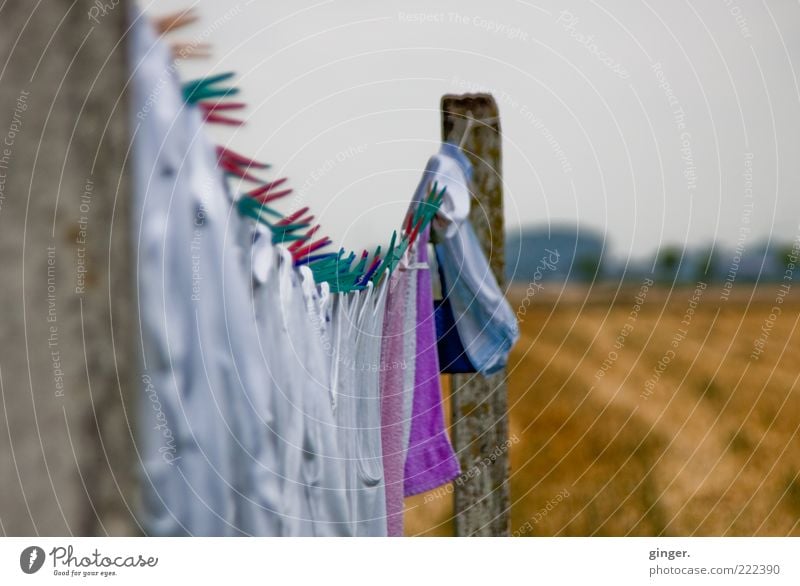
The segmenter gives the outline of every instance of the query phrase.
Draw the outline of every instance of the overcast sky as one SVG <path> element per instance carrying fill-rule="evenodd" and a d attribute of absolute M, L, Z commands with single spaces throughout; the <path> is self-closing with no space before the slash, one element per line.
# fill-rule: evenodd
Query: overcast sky
<path fill-rule="evenodd" d="M 180 69 L 185 78 L 234 69 L 248 108 L 246 126 L 238 130 L 214 128 L 215 140 L 274 164 L 273 176 L 289 176 L 297 196 L 282 209 L 310 205 L 334 241 L 353 248 L 384 241 L 399 224 L 429 155 L 437 150 L 440 134 L 439 98 L 446 93 L 490 90 L 499 102 L 504 138 L 505 216 L 509 232 L 530 225 L 574 223 L 606 233 L 610 251 L 619 256 L 646 257 L 662 244 L 699 245 L 716 240 L 733 247 L 741 237 L 750 246 L 770 237 L 787 241 L 800 236 L 800 95 L 796 69 L 800 69 L 800 5 L 794 0 L 747 1 L 743 0 L 557 2 L 553 0 L 402 2 L 264 0 L 239 1 L 199 0 L 202 21 L 171 37 L 212 42 L 214 59 L 187 63 Z M 157 14 L 192 4 L 176 0 L 161 0 L 148 9 Z"/>

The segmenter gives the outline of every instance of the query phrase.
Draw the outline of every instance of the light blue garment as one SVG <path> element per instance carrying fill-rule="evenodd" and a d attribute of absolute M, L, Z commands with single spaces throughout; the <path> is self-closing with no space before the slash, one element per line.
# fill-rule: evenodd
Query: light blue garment
<path fill-rule="evenodd" d="M 389 279 L 374 288 L 370 282 L 365 290 L 334 295 L 331 311 L 331 387 L 335 404 L 335 416 L 347 485 L 348 517 L 352 534 L 356 536 L 387 536 L 386 501 L 382 456 L 380 394 L 379 386 L 381 337 L 387 290 Z"/>
<path fill-rule="evenodd" d="M 353 536 L 349 514 L 346 471 L 343 453 L 339 440 L 339 432 L 334 417 L 330 386 L 330 350 L 325 349 L 324 342 L 329 339 L 330 317 L 328 306 L 329 295 L 327 282 L 321 286 L 322 292 L 317 288 L 311 270 L 306 266 L 302 266 L 299 276 L 306 312 L 299 311 L 300 323 L 295 337 L 303 357 L 307 380 L 303 389 L 304 413 L 304 461 L 302 482 L 308 503 L 309 516 L 312 520 L 313 536 Z"/>
<path fill-rule="evenodd" d="M 498 285 L 470 223 L 465 221 L 454 235 L 443 239 L 438 245 L 447 288 L 446 295 L 450 300 L 459 336 L 472 365 L 482 374 L 487 375 L 494 373 L 506 366 L 509 352 L 519 337 L 519 329 L 515 315 Z"/>
<path fill-rule="evenodd" d="M 507 364 L 508 354 L 520 335 L 516 317 L 499 287 L 468 218 L 470 203 L 469 185 L 472 175 L 472 164 L 457 145 L 443 142 L 439 152 L 430 159 L 415 194 L 416 201 L 428 193 L 434 181 L 439 188 L 446 187 L 445 197 L 440 212 L 431 225 L 438 240 L 437 249 L 446 283 L 444 294 L 450 301 L 459 337 L 472 365 L 482 374 L 489 375 L 501 369 Z"/>
<path fill-rule="evenodd" d="M 133 213 L 137 276 L 137 294 L 145 390 L 139 397 L 138 446 L 142 461 L 142 502 L 139 516 L 148 535 L 272 535 L 277 533 L 280 493 L 272 464 L 276 454 L 263 430 L 270 423 L 263 365 L 253 358 L 257 332 L 249 300 L 249 276 L 233 236 L 246 228 L 232 209 L 210 145 L 204 139 L 199 112 L 185 107 L 167 48 L 158 41 L 143 16 L 135 13 L 130 48 L 133 73 L 132 123 L 135 134 Z"/>
<path fill-rule="evenodd" d="M 432 224 L 434 232 L 442 237 L 453 235 L 460 225 L 468 218 L 470 207 L 469 183 L 472 176 L 472 169 L 471 164 L 459 147 L 450 143 L 442 143 L 439 152 L 429 159 L 412 200 L 416 202 L 424 200 L 430 192 L 435 183 L 439 190 L 447 186 L 445 197 Z"/>
<path fill-rule="evenodd" d="M 140 396 L 137 438 L 142 461 L 142 501 L 139 516 L 148 535 L 180 535 L 345 536 L 353 534 L 344 463 L 331 402 L 329 355 L 322 346 L 329 295 L 318 295 L 314 285 L 295 270 L 287 251 L 274 248 L 267 233 L 252 243 L 261 228 L 238 214 L 205 137 L 198 112 L 185 107 L 165 49 L 142 18 L 133 26 L 131 48 L 135 145 L 133 209 L 145 392 Z"/>
<path fill-rule="evenodd" d="M 229 491 L 198 476 L 202 460 L 220 463 L 216 471 L 221 478 L 232 481 L 232 474 L 222 441 L 209 453 L 203 453 L 200 442 L 194 442 L 191 419 L 199 401 L 198 393 L 184 393 L 191 379 L 186 367 L 191 349 L 193 321 L 185 308 L 192 306 L 185 287 L 192 279 L 191 257 L 170 243 L 191 241 L 193 212 L 190 199 L 183 196 L 179 177 L 191 140 L 188 117 L 179 115 L 184 105 L 169 67 L 167 48 L 158 43 L 143 15 L 136 14 L 131 34 L 130 51 L 133 70 L 132 125 L 136 142 L 134 146 L 133 212 L 137 275 L 137 295 L 143 356 L 143 381 L 148 400 L 140 399 L 137 436 L 144 474 L 140 515 L 146 532 L 156 535 L 200 534 L 205 535 L 229 534 L 234 521 Z M 203 515 L 194 515 L 194 507 L 207 509 Z"/>
<path fill-rule="evenodd" d="M 280 530 L 275 534 L 283 536 L 352 536 L 349 514 L 343 459 L 338 444 L 338 432 L 333 416 L 330 388 L 329 359 L 323 348 L 323 325 L 319 323 L 323 300 L 318 296 L 309 270 L 304 267 L 308 274 L 302 274 L 293 267 L 291 256 L 286 249 L 272 247 L 268 239 L 260 239 L 255 245 L 253 258 L 263 260 L 267 253 L 261 253 L 265 246 L 274 257 L 269 263 L 271 270 L 264 272 L 255 267 L 256 283 L 254 293 L 257 309 L 257 319 L 261 335 L 260 348 L 268 373 L 266 383 L 270 388 L 271 425 L 265 431 L 271 439 L 277 459 L 275 466 L 279 477 L 280 511 Z"/>

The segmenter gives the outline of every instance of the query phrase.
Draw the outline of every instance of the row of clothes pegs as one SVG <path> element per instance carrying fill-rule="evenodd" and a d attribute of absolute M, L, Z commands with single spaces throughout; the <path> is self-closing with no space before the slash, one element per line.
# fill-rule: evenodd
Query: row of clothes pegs
<path fill-rule="evenodd" d="M 446 187 L 439 188 L 435 183 L 427 196 L 408 212 L 400 233 L 394 230 L 385 253 L 381 255 L 383 246 L 378 246 L 371 255 L 365 250 L 359 254 L 341 249 L 336 253 L 320 251 L 333 243 L 327 236 L 311 240 L 321 228 L 319 224 L 312 225 L 315 216 L 309 213 L 309 207 L 305 207 L 285 216 L 268 204 L 293 193 L 291 189 L 285 187 L 288 177 L 265 181 L 254 175 L 254 171 L 270 169 L 269 165 L 237 153 L 227 147 L 217 146 L 218 164 L 225 174 L 235 179 L 251 182 L 258 185 L 238 198 L 238 212 L 268 227 L 274 244 L 287 244 L 296 266 L 306 265 L 310 268 L 317 283 L 328 282 L 333 293 L 339 293 L 365 289 L 367 282 L 377 283 L 386 274 L 391 274 L 421 231 L 425 230 L 438 211 L 444 198 Z M 239 126 L 244 124 L 243 120 L 232 118 L 220 113 L 246 108 L 244 102 L 226 102 L 227 99 L 238 94 L 238 88 L 225 84 L 234 77 L 233 71 L 186 82 L 182 88 L 185 101 L 199 108 L 206 123 Z"/>
<path fill-rule="evenodd" d="M 434 177 L 426 197 L 417 195 L 400 231 L 394 231 L 384 255 L 379 245 L 371 255 L 365 250 L 360 253 L 352 251 L 325 252 L 333 243 L 330 238 L 319 235 L 320 226 L 307 206 L 287 215 L 280 213 L 270 204 L 293 193 L 285 177 L 268 181 L 258 178 L 257 172 L 269 169 L 270 165 L 240 154 L 227 147 L 217 146 L 218 165 L 226 176 L 257 185 L 236 199 L 240 214 L 251 218 L 269 229 L 273 243 L 286 246 L 296 267 L 307 266 L 317 283 L 327 283 L 332 293 L 345 293 L 364 289 L 368 283 L 376 284 L 386 275 L 391 275 L 404 255 L 437 216 L 446 218 L 447 233 L 430 257 L 438 267 L 435 281 L 451 280 L 450 295 L 436 301 L 436 317 L 440 340 L 456 340 L 451 343 L 440 342 L 440 357 L 443 361 L 443 372 L 478 372 L 489 374 L 503 367 L 509 350 L 518 336 L 516 321 L 488 270 L 488 266 L 467 219 L 470 197 L 462 184 L 445 200 L 446 185 L 454 174 L 470 175 L 470 164 L 461 151 L 465 140 L 473 129 L 493 123 L 496 119 L 475 119 L 470 115 L 465 118 L 459 144 L 444 143 L 440 152 L 431 158 L 424 174 Z M 184 82 L 182 92 L 186 102 L 197 107 L 206 123 L 241 127 L 246 121 L 227 114 L 246 109 L 246 103 L 232 100 L 240 90 L 230 83 L 236 75 L 233 71 Z M 190 9 L 156 19 L 156 30 L 163 35 L 198 19 L 195 11 Z M 172 43 L 173 57 L 206 57 L 210 46 L 206 44 Z M 464 345 L 459 337 L 478 340 L 482 343 Z M 453 238 L 458 226 L 459 238 Z M 456 329 L 465 331 L 453 336 Z M 444 179 L 439 186 L 436 177 Z"/>
<path fill-rule="evenodd" d="M 203 124 L 243 125 L 233 114 L 244 109 L 229 72 L 180 84 L 158 93 L 159 103 L 140 123 L 137 139 L 136 233 L 141 254 L 138 278 L 144 358 L 158 396 L 158 409 L 145 400 L 141 423 L 145 473 L 143 526 L 156 535 L 403 535 L 403 498 L 430 490 L 456 479 L 461 471 L 446 430 L 439 373 L 448 371 L 440 350 L 453 339 L 438 329 L 433 282 L 441 274 L 452 317 L 451 329 L 474 370 L 488 375 L 503 366 L 517 334 L 515 318 L 492 276 L 469 223 L 471 163 L 459 145 L 446 143 L 430 158 L 399 230 L 373 251 L 327 251 L 332 239 L 323 236 L 308 206 L 284 215 L 272 204 L 292 193 L 288 178 L 262 179 L 269 166 L 223 146 L 212 148 L 196 130 Z M 162 45 L 141 25 L 134 28 L 134 106 L 146 103 L 168 69 Z M 198 276 L 207 280 L 191 304 L 165 291 L 187 291 Z M 192 215 L 206 208 L 201 237 Z M 228 177 L 248 188 L 233 196 Z M 170 429 L 169 438 L 153 434 L 151 429 Z M 432 232 L 436 234 L 436 251 L 428 250 Z M 201 247 L 197 264 L 193 255 L 195 240 Z M 164 167 L 180 168 L 176 173 L 157 173 Z M 429 269 L 432 259 L 439 259 L 439 271 Z M 196 187 L 211 184 L 208 195 Z"/>
<path fill-rule="evenodd" d="M 365 250 L 359 254 L 341 249 L 337 252 L 320 252 L 333 243 L 329 237 L 315 237 L 320 229 L 320 224 L 312 224 L 314 217 L 307 206 L 285 216 L 268 204 L 292 194 L 292 189 L 285 186 L 288 177 L 264 182 L 254 172 L 270 169 L 270 165 L 240 154 L 227 147 L 217 146 L 218 165 L 228 177 L 257 184 L 238 199 L 238 212 L 257 221 L 271 230 L 273 244 L 287 244 L 296 266 L 309 266 L 317 283 L 328 282 L 332 292 L 345 292 L 363 289 L 368 281 L 374 283 L 394 271 L 403 255 L 432 221 L 443 201 L 445 186 L 440 190 L 434 185 L 426 198 L 410 211 L 399 234 L 394 231 L 384 256 L 380 245 L 371 255 Z M 245 110 L 245 102 L 231 100 L 240 90 L 230 83 L 235 76 L 235 72 L 225 72 L 183 83 L 182 92 L 186 102 L 197 107 L 206 123 L 238 127 L 246 124 L 243 119 L 231 117 L 230 113 Z M 156 31 L 163 35 L 198 21 L 196 10 L 188 9 L 157 18 L 155 22 Z M 173 58 L 188 57 L 208 57 L 210 48 L 208 44 L 172 43 Z"/>

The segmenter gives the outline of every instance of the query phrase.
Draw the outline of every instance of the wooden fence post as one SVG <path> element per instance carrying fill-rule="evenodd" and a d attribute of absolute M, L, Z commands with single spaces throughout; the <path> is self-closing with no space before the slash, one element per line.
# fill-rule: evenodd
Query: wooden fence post
<path fill-rule="evenodd" d="M 133 514 L 137 460 L 133 442 L 130 403 L 136 351 L 127 184 L 124 167 L 129 141 L 124 88 L 129 75 L 122 38 L 126 28 L 127 0 L 109 4 L 101 11 L 93 0 L 53 0 L 43 5 L 13 1 L 1 7 L 0 34 L 9 53 L 0 77 L 0 264 L 4 270 L 0 283 L 0 461 L 0 535 L 126 535 L 138 533 Z"/>
<path fill-rule="evenodd" d="M 508 437 L 506 372 L 502 371 L 489 377 L 478 375 L 452 375 L 453 441 L 464 474 L 455 488 L 454 497 L 455 531 L 457 536 L 505 536 L 509 534 Z M 463 141 L 463 150 L 474 166 L 470 219 L 499 284 L 504 286 L 504 243 L 501 140 L 498 106 L 492 96 L 487 94 L 443 95 L 441 102 L 443 139 L 460 143 L 469 117 L 477 121 Z M 489 455 L 497 457 L 487 467 L 482 463 Z M 471 469 L 479 473 L 470 475 Z"/>

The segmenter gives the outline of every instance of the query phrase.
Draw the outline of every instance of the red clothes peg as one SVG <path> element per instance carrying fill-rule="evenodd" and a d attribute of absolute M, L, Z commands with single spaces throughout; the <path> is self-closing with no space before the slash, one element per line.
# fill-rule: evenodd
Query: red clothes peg
<path fill-rule="evenodd" d="M 285 217 L 277 222 L 276 223 L 277 226 L 281 226 L 291 224 L 295 222 L 299 218 L 309 210 L 308 205 L 295 212 Z"/>
<path fill-rule="evenodd" d="M 261 163 L 221 146 L 217 146 L 217 155 L 219 160 L 226 160 L 237 165 L 242 166 L 264 169 L 268 168 L 271 166 L 265 163 Z"/>
<path fill-rule="evenodd" d="M 261 182 L 258 178 L 252 175 L 235 164 L 225 159 L 219 161 L 220 167 L 227 172 L 232 174 L 243 179 L 255 182 Z"/>
<path fill-rule="evenodd" d="M 364 274 L 357 282 L 360 285 L 364 285 L 370 280 L 374 273 L 377 269 L 381 262 L 381 256 L 375 256 L 369 268 Z"/>
<path fill-rule="evenodd" d="M 408 246 L 409 248 L 413 245 L 418 234 L 420 229 L 421 229 L 423 221 L 421 218 L 416 224 L 409 238 L 409 242 Z"/>
<path fill-rule="evenodd" d="M 324 237 L 311 244 L 307 245 L 292 253 L 293 260 L 297 261 L 302 258 L 319 249 L 332 243 L 331 239 Z"/>
<path fill-rule="evenodd" d="M 206 122 L 210 123 L 221 124 L 231 126 L 244 126 L 244 121 L 216 114 L 212 112 L 204 113 L 204 118 Z"/>
<path fill-rule="evenodd" d="M 311 237 L 317 232 L 321 225 L 318 224 L 313 227 L 304 235 L 302 239 L 298 240 L 291 244 L 288 248 L 290 252 L 294 252 L 310 240 Z"/>
<path fill-rule="evenodd" d="M 268 195 L 257 198 L 260 203 L 266 204 L 273 201 L 286 196 L 294 191 L 291 189 L 288 189 L 273 193 L 271 193 Z"/>
<path fill-rule="evenodd" d="M 242 102 L 220 102 L 214 103 L 206 101 L 201 101 L 196 103 L 203 111 L 208 113 L 227 110 L 236 110 L 245 108 L 246 104 Z"/>
<path fill-rule="evenodd" d="M 281 185 L 286 182 L 289 178 L 282 178 L 269 182 L 260 187 L 253 189 L 246 194 L 250 197 L 258 199 L 260 197 L 268 194 L 268 192 Z"/>
<path fill-rule="evenodd" d="M 414 215 L 410 210 L 407 214 L 404 224 L 404 232 L 407 234 L 411 232 L 413 219 Z"/>

